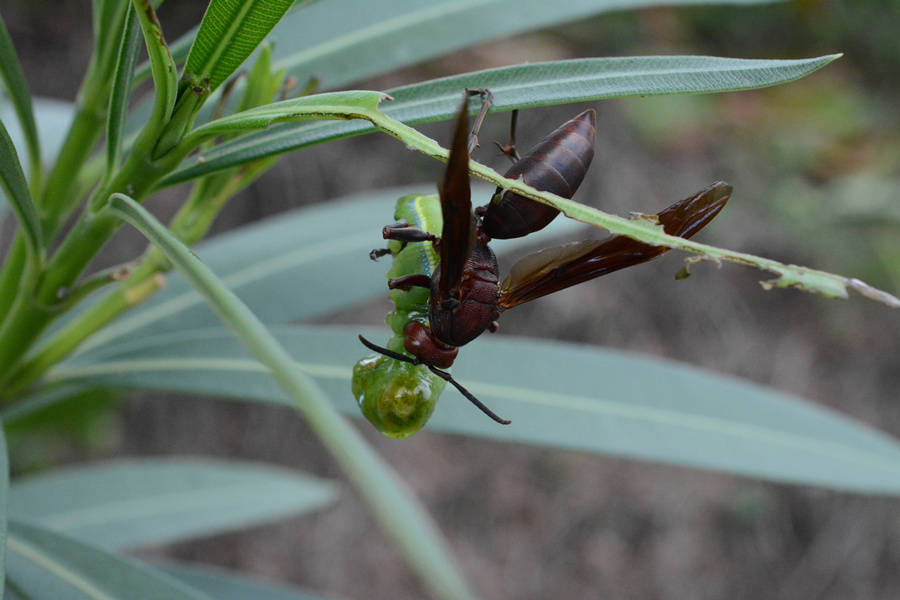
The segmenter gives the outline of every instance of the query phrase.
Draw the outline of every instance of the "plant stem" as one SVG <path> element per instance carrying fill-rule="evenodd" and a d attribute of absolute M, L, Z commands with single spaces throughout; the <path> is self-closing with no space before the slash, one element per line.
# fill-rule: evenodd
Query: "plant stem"
<path fill-rule="evenodd" d="M 7 319 L 0 329 L 0 365 L 4 365 L 4 369 L 0 373 L 0 389 L 4 389 L 2 384 L 12 375 L 14 366 L 27 350 L 43 329 L 42 324 L 48 324 L 53 315 L 46 309 L 42 309 L 33 301 L 28 293 L 20 293 L 14 301 Z"/>
<path fill-rule="evenodd" d="M 49 369 L 72 352 L 86 339 L 128 309 L 141 303 L 166 284 L 162 273 L 168 267 L 168 262 L 162 254 L 154 249 L 144 261 L 135 269 L 130 278 L 111 293 L 99 301 L 53 337 L 38 353 L 27 360 L 11 377 L 3 393 L 9 398 L 26 389 Z"/>
<path fill-rule="evenodd" d="M 59 332 L 34 355 L 27 359 L 9 375 L 4 395 L 11 397 L 26 389 L 49 369 L 76 349 L 81 343 L 127 310 L 141 303 L 166 284 L 162 274 L 171 270 L 171 264 L 157 247 L 151 246 L 140 263 L 118 288 L 94 305 Z M 237 168 L 202 179 L 193 188 L 189 198 L 172 220 L 170 229 L 174 235 L 187 245 L 193 245 L 205 235 L 215 217 L 227 200 L 274 163 L 276 159 L 264 159 L 248 165 L 241 169 Z"/>
<path fill-rule="evenodd" d="M 94 53 L 77 97 L 75 115 L 54 165 L 48 174 L 41 197 L 36 200 L 43 231 L 48 240 L 52 239 L 65 219 L 78 204 L 80 187 L 75 184 L 78 174 L 101 135 L 105 124 L 111 81 L 109 74 L 114 53 Z M 23 289 L 21 282 L 27 264 L 22 236 L 18 234 L 0 275 L 0 341 L 0 365 L 4 365 L 0 377 L 0 381 L 7 379 L 13 367 L 59 310 L 52 308 L 58 301 L 56 294 L 60 288 L 69 286 L 80 274 L 87 262 L 77 269 L 59 270 L 48 265 L 44 275 L 51 275 L 49 284 L 35 297 L 33 289 Z M 61 263 L 60 257 L 71 260 L 63 248 L 53 256 Z M 97 242 L 97 249 L 107 238 L 108 234 Z"/>
<path fill-rule="evenodd" d="M 109 89 L 109 84 L 97 86 L 93 73 L 97 70 L 92 67 L 86 77 L 79 93 L 77 109 L 71 126 L 55 163 L 47 178 L 42 199 L 39 205 L 44 232 L 49 238 L 56 233 L 61 223 L 75 207 L 78 199 L 75 181 L 81 168 L 90 156 L 90 152 L 94 147 L 101 136 L 105 123 Z"/>
<path fill-rule="evenodd" d="M 62 295 L 71 287 L 100 249 L 120 225 L 119 219 L 106 210 L 106 203 L 111 194 L 124 191 L 143 199 L 158 179 L 180 160 L 181 156 L 172 155 L 158 162 L 151 162 L 132 153 L 119 172 L 106 187 L 96 192 L 81 217 L 48 263 L 36 290 L 20 290 L 0 333 L 0 365 L 4 365 L 4 371 L 0 373 L 0 386 L 11 377 L 29 349 L 52 320 L 60 312 L 58 308 Z"/>

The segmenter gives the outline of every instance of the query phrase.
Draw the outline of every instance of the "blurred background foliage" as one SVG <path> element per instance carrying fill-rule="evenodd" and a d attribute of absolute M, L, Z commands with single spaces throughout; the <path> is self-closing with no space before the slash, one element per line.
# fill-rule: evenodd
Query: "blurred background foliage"
<path fill-rule="evenodd" d="M 801 58 L 843 51 L 843 58 L 811 77 L 774 89 L 711 96 L 629 99 L 599 103 L 597 159 L 576 199 L 623 214 L 660 208 L 717 178 L 735 184 L 736 196 L 703 239 L 718 245 L 857 277 L 897 294 L 900 284 L 900 3 L 895 0 L 800 0 L 752 7 L 670 8 L 610 14 L 457 52 L 356 86 L 374 90 L 479 68 L 566 57 L 665 54 L 701 54 L 753 58 Z M 900 502 L 767 483 L 615 459 L 425 433 L 403 443 L 387 440 L 362 427 L 369 440 L 397 467 L 438 520 L 474 584 L 490 598 L 618 598 L 897 598 L 900 593 Z M 752 379 L 832 407 L 900 437 L 898 322 L 896 312 L 864 300 L 832 301 L 791 291 L 763 292 L 756 272 L 732 266 L 697 265 L 687 282 L 673 283 L 681 258 L 671 257 L 550 297 L 504 316 L 503 333 L 590 343 L 659 355 Z M 279 409 L 181 398 L 116 402 L 101 396 L 91 410 L 53 409 L 9 432 L 16 471 L 115 455 L 201 453 L 267 460 L 334 477 L 338 469 L 296 418 Z M 158 548 L 145 554 L 219 563 L 348 598 L 419 598 L 424 593 L 376 529 L 357 498 L 348 495 L 326 512 L 237 534 Z M 407 151 L 385 136 L 368 136 L 301 151 L 287 158 L 222 212 L 215 229 L 219 231 L 290 208 L 376 187 L 438 180 L 443 165 Z M 0 4 L 34 95 L 70 99 L 74 94 L 90 48 L 90 16 L 84 2 L 7 1 Z M 519 116 L 519 144 L 525 148 L 581 108 L 567 106 L 528 111 Z M 200 19 L 204 3 L 166 2 L 159 14 L 170 40 Z M 332 317 L 335 322 L 378 324 L 387 310 L 386 299 Z M 152 198 L 148 206 L 165 218 L 178 206 L 184 190 L 173 189 Z M 144 242 L 120 234 L 100 262 L 139 252 Z M 506 116 L 489 118 L 482 140 L 506 139 Z M 427 134 L 443 140 L 447 125 L 423 126 Z M 486 143 L 479 160 L 503 165 Z"/>

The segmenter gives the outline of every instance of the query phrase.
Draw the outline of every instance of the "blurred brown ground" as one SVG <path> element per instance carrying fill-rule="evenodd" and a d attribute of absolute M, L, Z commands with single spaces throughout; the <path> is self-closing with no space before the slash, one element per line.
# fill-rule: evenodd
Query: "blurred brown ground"
<path fill-rule="evenodd" d="M 897 3 L 844 1 L 735 9 L 673 9 L 605 16 L 577 25 L 490 44 L 358 85 L 372 90 L 482 67 L 574 56 L 694 53 L 749 57 L 795 58 L 845 50 L 846 58 L 805 80 L 780 88 L 701 99 L 622 100 L 598 103 L 598 144 L 594 166 L 576 199 L 622 214 L 658 209 L 717 179 L 730 181 L 737 191 L 729 207 L 701 237 L 710 243 L 859 277 L 896 292 L 900 281 L 899 223 L 845 226 L 836 218 L 810 233 L 817 220 L 838 213 L 849 199 L 833 192 L 836 179 L 868 172 L 900 182 L 896 105 L 900 105 L 899 53 L 885 33 L 900 28 Z M 489 442 L 424 432 L 404 442 L 389 441 L 357 421 L 358 428 L 400 473 L 429 509 L 454 548 L 465 574 L 487 599 L 575 598 L 890 599 L 900 598 L 900 501 L 790 486 L 600 456 Z M 503 315 L 502 333 L 590 343 L 676 359 L 697 366 L 744 377 L 821 403 L 898 437 L 900 433 L 898 313 L 858 297 L 836 302 L 791 291 L 764 292 L 757 283 L 764 274 L 735 266 L 696 265 L 687 281 L 673 281 L 682 259 L 669 254 L 659 261 L 562 292 Z M 220 565 L 341 598 L 403 599 L 427 597 L 349 487 L 338 504 L 318 513 L 243 532 L 146 551 L 141 554 Z M 122 403 L 113 441 L 80 451 L 80 459 L 125 455 L 199 454 L 261 460 L 336 478 L 343 476 L 302 422 L 286 411 L 197 398 L 162 398 L 139 395 Z M 228 207 L 215 227 L 219 231 L 284 210 L 370 188 L 438 179 L 442 167 L 379 135 L 304 150 L 290 156 Z M 34 94 L 72 99 L 89 53 L 90 17 L 87 2 L 4 2 L 2 10 Z M 522 113 L 518 127 L 523 148 L 582 108 L 565 106 Z M 165 3 L 160 16 L 170 40 L 202 15 L 202 3 Z M 387 306 L 383 300 L 336 316 L 328 322 L 381 324 Z M 160 216 L 172 214 L 185 192 L 174 189 L 149 203 Z M 107 256 L 130 256 L 142 248 L 139 240 L 120 235 Z M 826 116 L 848 114 L 841 106 L 847 97 L 862 104 L 848 110 L 863 119 L 841 128 Z M 490 118 L 482 140 L 505 139 L 505 117 Z M 821 106 L 822 94 L 837 94 L 836 114 Z M 446 137 L 446 123 L 422 128 L 439 139 Z M 794 189 L 811 191 L 812 203 L 795 203 Z"/>

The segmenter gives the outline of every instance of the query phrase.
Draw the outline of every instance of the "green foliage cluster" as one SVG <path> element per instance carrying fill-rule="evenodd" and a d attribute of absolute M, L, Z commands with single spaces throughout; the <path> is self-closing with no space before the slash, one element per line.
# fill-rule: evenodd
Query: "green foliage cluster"
<path fill-rule="evenodd" d="M 546 3 L 499 0 L 476 5 L 448 0 L 369 2 L 359 0 L 211 2 L 198 29 L 169 44 L 150 0 L 94 0 L 94 51 L 65 135 L 53 153 L 37 126 L 53 116 L 44 101 L 32 101 L 5 25 L 0 21 L 0 70 L 16 119 L 0 123 L 0 184 L 19 228 L 0 269 L 0 413 L 6 432 L 29 421 L 37 412 L 111 389 L 138 388 L 193 392 L 296 407 L 328 448 L 408 564 L 438 598 L 473 597 L 437 528 L 394 473 L 339 413 L 359 414 L 349 390 L 351 366 L 361 353 L 354 328 L 285 324 L 320 316 L 385 292 L 383 274 L 374 274 L 365 255 L 402 190 L 381 191 L 291 214 L 200 243 L 227 200 L 263 174 L 286 151 L 373 131 L 384 132 L 414 150 L 446 161 L 447 151 L 410 125 L 449 118 L 464 87 L 490 88 L 498 111 L 612 97 L 726 92 L 781 84 L 806 76 L 836 59 L 752 60 L 691 56 L 596 58 L 503 67 L 382 91 L 337 91 L 353 81 L 487 39 L 617 9 L 664 4 L 704 4 L 699 0 Z M 524 345 L 499 338 L 468 347 L 454 371 L 472 391 L 514 418 L 514 426 L 502 430 L 449 397 L 439 405 L 431 425 L 439 430 L 641 458 L 779 480 L 873 493 L 900 494 L 900 448 L 896 441 L 812 406 L 749 384 L 658 361 L 542 342 Z M 199 460 L 143 460 L 106 464 L 9 481 L 9 459 L 0 429 L 1 588 L 12 598 L 308 598 L 303 592 L 269 588 L 229 575 L 176 566 L 155 567 L 121 553 L 126 549 L 228 530 L 323 506 L 337 495 L 334 484 L 259 465 Z M 473 161 L 471 174 L 558 208 L 571 218 L 646 242 L 679 248 L 708 260 L 737 262 L 777 273 L 772 284 L 843 297 L 848 287 L 896 307 L 897 299 L 854 280 L 667 236 L 643 219 L 624 219 L 529 188 Z M 143 256 L 108 270 L 84 274 L 105 242 L 127 222 L 153 243 Z M 166 227 L 140 205 L 157 190 L 190 181 L 191 193 Z M 132 102 L 137 83 L 152 79 L 153 99 Z M 328 225 L 339 222 L 344 233 L 335 240 Z M 276 47 L 266 41 L 273 29 L 282 34 Z M 314 283 L 341 294 L 313 293 Z M 162 289 L 172 268 L 182 274 Z M 251 65 L 243 77 L 234 76 L 243 63 Z M 293 79 L 304 92 L 291 98 Z"/>

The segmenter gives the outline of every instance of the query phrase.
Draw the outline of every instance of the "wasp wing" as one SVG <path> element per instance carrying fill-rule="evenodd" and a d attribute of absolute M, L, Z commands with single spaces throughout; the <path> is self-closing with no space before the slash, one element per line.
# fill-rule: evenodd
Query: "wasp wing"
<path fill-rule="evenodd" d="M 513 266 L 509 274 L 500 287 L 499 305 L 506 309 L 603 275 L 650 260 L 671 248 L 642 243 L 625 236 L 612 236 L 603 240 L 577 242 L 539 251 L 524 257 Z M 655 216 L 667 234 L 689 238 L 711 221 L 724 206 L 730 197 L 732 190 L 731 186 L 722 182 L 717 182 L 695 194 L 663 210 Z"/>
<path fill-rule="evenodd" d="M 449 297 L 451 291 L 460 281 L 465 263 L 471 252 L 474 237 L 475 225 L 472 213 L 470 187 L 468 168 L 469 160 L 468 147 L 468 94 L 464 94 L 463 101 L 457 114 L 449 157 L 443 181 L 440 187 L 440 194 L 443 222 L 440 246 L 440 270 L 439 291 L 443 298 Z"/>

